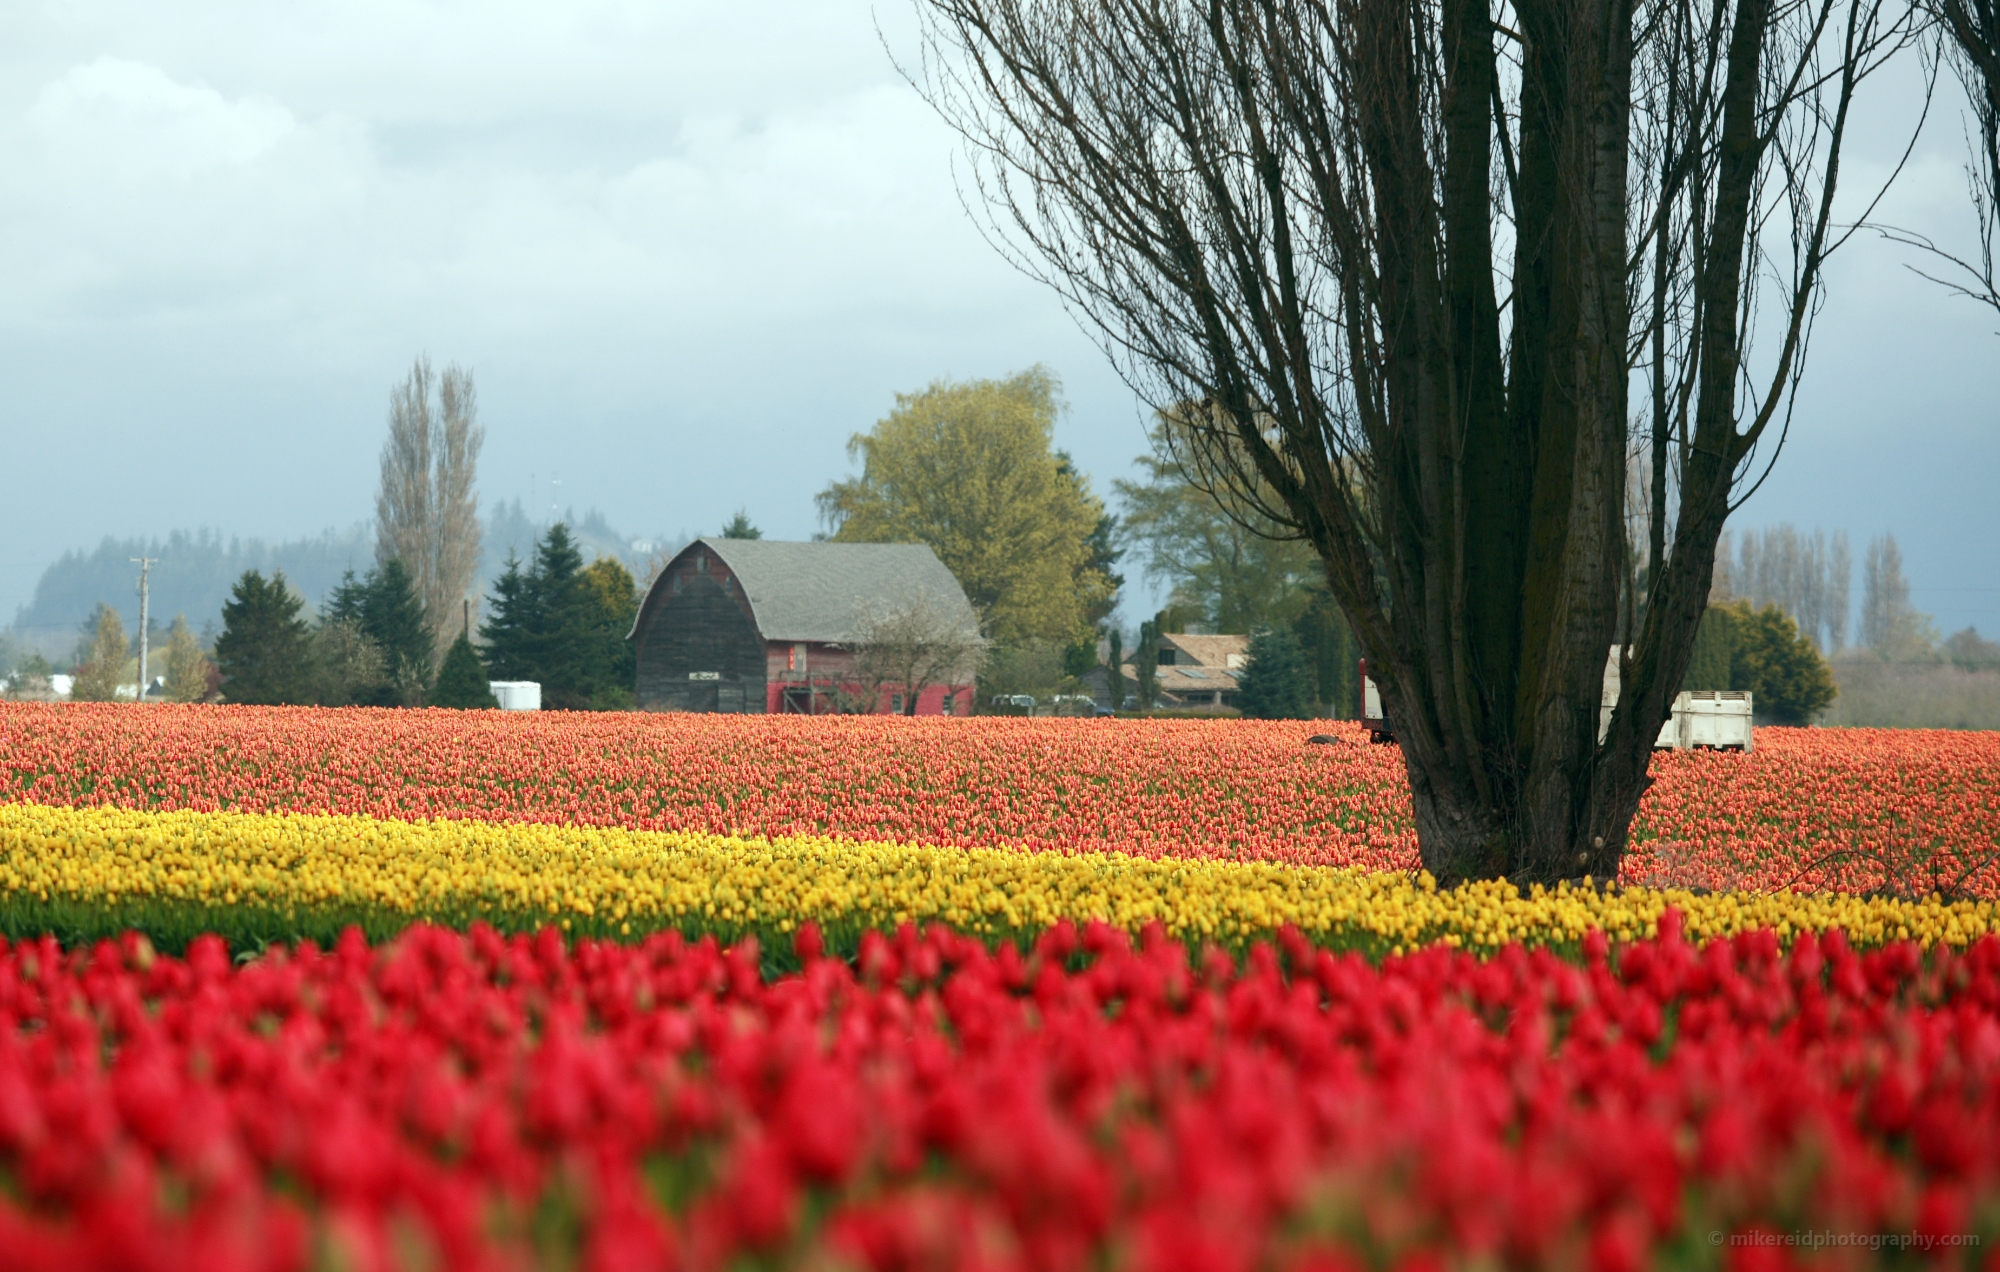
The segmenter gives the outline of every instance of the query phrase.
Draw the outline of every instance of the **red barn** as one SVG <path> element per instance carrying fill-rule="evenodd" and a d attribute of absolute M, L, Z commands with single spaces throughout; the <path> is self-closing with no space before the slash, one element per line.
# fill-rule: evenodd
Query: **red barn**
<path fill-rule="evenodd" d="M 837 543 L 701 538 L 684 547 L 651 583 L 628 638 L 636 644 L 636 703 L 644 710 L 705 712 L 831 714 L 839 697 L 851 703 L 854 695 L 852 642 L 869 614 L 909 596 L 926 596 L 961 614 L 965 629 L 976 631 L 976 617 L 957 580 L 926 545 Z M 925 686 L 918 698 L 917 715 L 972 714 L 974 687 L 969 677 L 962 684 Z M 902 711 L 902 692 L 885 689 L 876 711 Z"/>

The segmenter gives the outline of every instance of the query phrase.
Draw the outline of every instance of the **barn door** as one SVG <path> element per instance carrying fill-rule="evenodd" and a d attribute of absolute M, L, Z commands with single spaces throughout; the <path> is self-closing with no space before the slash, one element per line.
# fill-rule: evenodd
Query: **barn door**
<path fill-rule="evenodd" d="M 687 694 L 688 710 L 695 712 L 705 712 L 712 713 L 717 711 L 720 685 L 716 682 L 690 682 Z"/>

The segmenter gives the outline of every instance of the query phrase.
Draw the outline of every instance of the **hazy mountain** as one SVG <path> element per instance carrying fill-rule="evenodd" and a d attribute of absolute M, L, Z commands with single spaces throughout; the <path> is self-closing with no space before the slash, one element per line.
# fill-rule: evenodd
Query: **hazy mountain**
<path fill-rule="evenodd" d="M 82 626 L 101 602 L 119 611 L 129 631 L 136 633 L 139 604 L 135 557 L 152 557 L 150 617 L 155 630 L 163 630 L 181 613 L 197 631 L 219 631 L 221 610 L 236 580 L 247 570 L 279 571 L 314 610 L 347 570 L 365 572 L 374 562 L 374 534 L 368 523 L 358 523 L 346 529 L 278 543 L 223 536 L 216 530 L 176 531 L 161 539 L 104 539 L 94 550 L 66 552 L 43 572 L 31 601 L 18 610 L 10 632 L 16 642 L 61 663 L 73 654 Z M 526 562 L 549 522 L 530 518 L 519 500 L 493 505 L 483 526 L 482 561 L 474 591 L 483 596 L 511 553 Z M 616 556 L 642 580 L 655 550 L 674 551 L 688 536 L 636 538 L 621 534 L 594 508 L 579 519 L 572 510 L 567 517 L 587 559 Z"/>
<path fill-rule="evenodd" d="M 31 601 L 17 611 L 12 629 L 20 641 L 52 658 L 67 658 L 73 651 L 81 627 L 100 602 L 119 611 L 129 631 L 136 631 L 139 608 L 137 556 L 156 558 L 150 577 L 150 616 L 156 629 L 168 626 L 176 614 L 184 614 L 198 631 L 210 624 L 219 627 L 221 609 L 233 585 L 245 570 L 278 571 L 314 606 L 336 584 L 345 570 L 366 568 L 373 558 L 373 535 L 364 524 L 341 530 L 329 529 L 316 536 L 277 543 L 223 536 L 216 530 L 176 531 L 161 539 L 104 539 L 94 550 L 66 552 L 43 572 Z"/>

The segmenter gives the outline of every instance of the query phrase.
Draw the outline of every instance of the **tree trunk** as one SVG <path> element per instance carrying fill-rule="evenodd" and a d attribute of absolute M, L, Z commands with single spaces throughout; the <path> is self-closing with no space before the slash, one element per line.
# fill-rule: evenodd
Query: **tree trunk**
<path fill-rule="evenodd" d="M 1246 524 L 1276 524 L 1315 547 L 1405 753 L 1423 865 L 1444 882 L 1503 875 L 1522 881 L 1616 875 L 1657 736 L 1690 659 L 1733 486 L 1792 387 L 1818 285 L 1847 112 L 1856 84 L 1910 29 L 1882 19 L 1883 1 L 1659 0 L 1636 35 L 1632 0 L 926 0 L 934 19 L 922 86 L 970 143 L 997 236 L 1103 334 L 1106 349 L 1164 419 L 1173 459 Z M 1793 213 L 1794 266 L 1779 354 L 1753 380 L 1740 348 L 1764 221 L 1780 201 Z M 1643 612 L 1627 532 L 1629 379 L 1648 344 L 1656 357 Z M 1605 669 L 1617 641 L 1621 697 L 1600 739 Z M 1141 699 L 1151 643 L 1141 630 Z"/>

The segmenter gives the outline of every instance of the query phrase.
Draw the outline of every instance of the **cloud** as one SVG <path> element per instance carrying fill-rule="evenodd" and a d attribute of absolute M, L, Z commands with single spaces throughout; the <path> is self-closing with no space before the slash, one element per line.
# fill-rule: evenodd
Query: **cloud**
<path fill-rule="evenodd" d="M 276 5 L 219 0 L 30 0 L 0 9 L 0 415 L 17 447 L 89 469 L 89 478 L 10 492 L 10 550 L 0 562 L 0 615 L 27 594 L 44 563 L 111 532 L 156 534 L 204 524 L 282 539 L 367 515 L 387 388 L 418 351 L 475 367 L 489 429 L 484 488 L 508 497 L 560 470 L 567 496 L 635 532 L 715 527 L 741 504 L 772 534 L 809 534 L 812 492 L 846 469 L 841 444 L 906 392 L 940 376 L 1001 375 L 1043 360 L 1062 373 L 1075 411 L 1058 438 L 1104 486 L 1145 443 L 1134 401 L 1053 298 L 1003 265 L 964 217 L 952 179 L 955 140 L 898 76 L 886 51 L 914 52 L 912 9 L 900 0 L 744 0 L 722 5 L 601 0 L 304 0 Z M 1833 264 L 1793 449 L 1743 520 L 1903 527 L 1954 519 L 1935 499 L 1887 493 L 1875 454 L 1892 452 L 1902 491 L 1997 461 L 1983 364 L 1992 324 L 1908 274 L 1904 254 L 1858 238 Z M 1963 245 L 1966 208 L 1956 125 L 1945 118 L 1877 215 Z M 1878 182 L 1901 153 L 1912 75 L 1882 80 L 1846 166 L 1848 194 Z M 1925 447 L 1947 433 L 1966 442 L 1944 460 Z M 143 463 L 88 464 L 94 451 L 146 456 Z"/>
<path fill-rule="evenodd" d="M 126 325 L 272 312 L 273 294 L 286 289 L 310 242 L 324 242 L 368 190 L 375 165 L 358 127 L 339 117 L 304 123 L 280 103 L 261 96 L 230 97 L 199 83 L 179 81 L 155 66 L 106 56 L 69 69 L 43 87 L 0 151 L 6 174 L 0 181 L 13 230 L 4 249 L 13 281 L 0 314 L 18 326 Z"/>
<path fill-rule="evenodd" d="M 299 128 L 291 112 L 263 98 L 231 101 L 207 87 L 177 83 L 158 68 L 119 58 L 104 57 L 71 70 L 42 91 L 27 116 L 52 167 L 71 167 L 132 186 L 196 178 L 219 169 L 247 167 L 267 154 Z"/>

